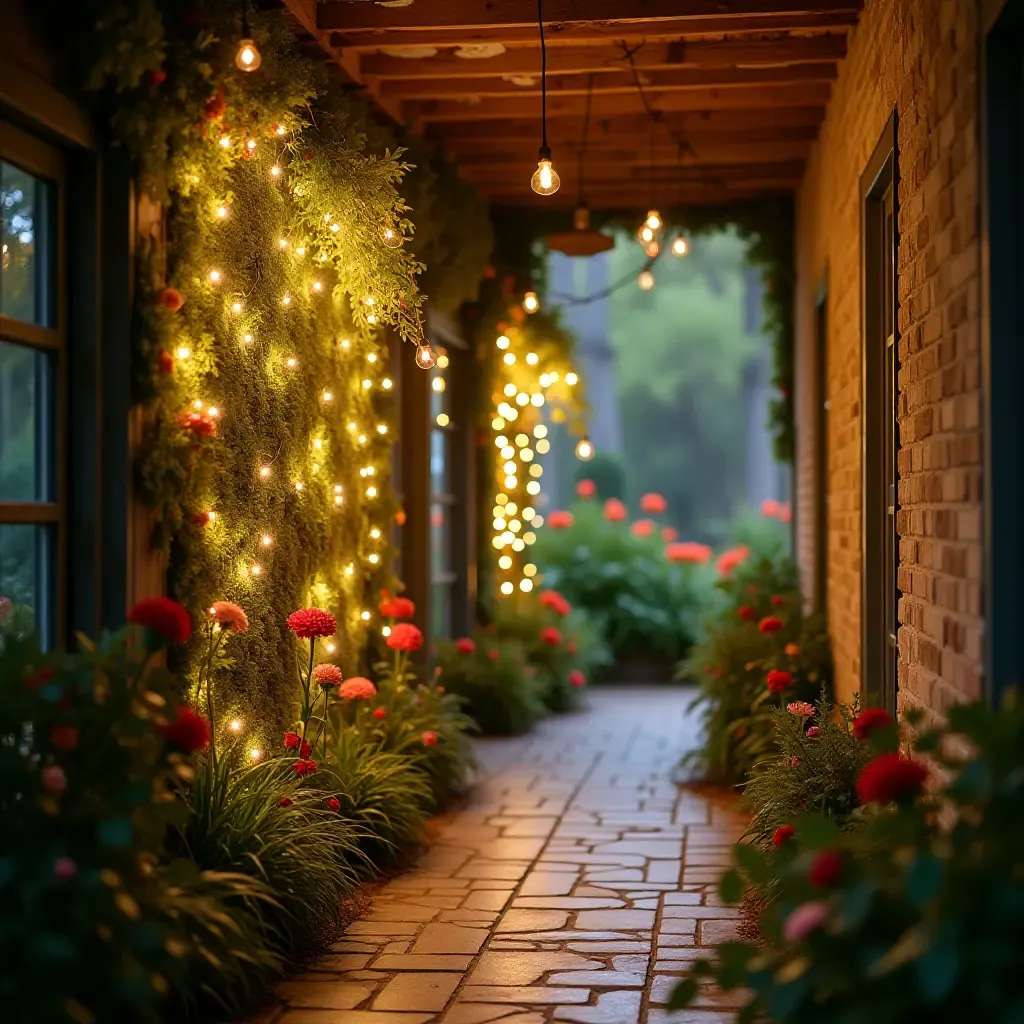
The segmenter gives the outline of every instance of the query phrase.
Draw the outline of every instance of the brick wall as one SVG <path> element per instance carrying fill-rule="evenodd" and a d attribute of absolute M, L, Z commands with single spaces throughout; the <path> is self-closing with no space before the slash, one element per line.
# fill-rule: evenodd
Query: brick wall
<path fill-rule="evenodd" d="M 980 695 L 982 687 L 982 593 L 981 422 L 979 312 L 977 24 L 974 0 L 867 0 L 802 183 L 797 203 L 797 424 L 798 550 L 807 593 L 813 579 L 814 416 L 813 371 L 815 291 L 827 274 L 829 436 L 828 603 L 839 694 L 847 698 L 860 686 L 861 456 L 861 260 L 859 179 L 894 109 L 898 112 L 899 190 L 899 419 L 901 435 L 898 529 L 900 534 L 900 707 L 923 705 L 941 712 L 957 699 Z"/>

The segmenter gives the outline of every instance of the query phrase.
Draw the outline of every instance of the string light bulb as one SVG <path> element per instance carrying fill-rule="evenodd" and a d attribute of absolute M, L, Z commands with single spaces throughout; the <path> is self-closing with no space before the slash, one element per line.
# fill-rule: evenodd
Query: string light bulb
<path fill-rule="evenodd" d="M 404 241 L 401 234 L 390 225 L 386 225 L 381 231 L 381 238 L 385 246 L 389 248 L 397 248 L 401 247 Z"/>
<path fill-rule="evenodd" d="M 510 339 L 505 335 L 500 335 L 496 340 L 496 347 L 502 350 L 505 350 L 509 348 L 511 343 Z"/>
<path fill-rule="evenodd" d="M 645 244 L 644 249 L 645 253 L 648 258 L 653 259 L 659 255 L 660 251 L 660 243 L 655 239 Z"/>
<path fill-rule="evenodd" d="M 234 62 L 238 68 L 245 72 L 251 72 L 257 70 L 261 63 L 261 55 L 252 38 L 247 37 L 240 39 Z"/>
<path fill-rule="evenodd" d="M 646 270 L 639 275 L 637 282 L 641 290 L 648 291 L 652 290 L 655 284 L 655 280 L 653 275 L 650 271 Z"/>
<path fill-rule="evenodd" d="M 679 236 L 672 242 L 671 251 L 674 257 L 680 258 L 685 257 L 689 251 L 689 244 L 685 237 Z"/>
<path fill-rule="evenodd" d="M 659 213 L 656 209 L 650 209 L 645 220 L 645 226 L 655 233 L 662 228 L 663 223 Z"/>
<path fill-rule="evenodd" d="M 595 451 L 594 446 L 590 440 L 588 435 L 584 434 L 576 445 L 575 452 L 577 458 L 582 461 L 589 461 L 594 457 Z"/>
<path fill-rule="evenodd" d="M 557 192 L 560 186 L 560 177 L 553 165 L 550 147 L 541 145 L 538 155 L 538 166 L 531 179 L 531 187 L 535 193 L 544 196 L 548 196 Z"/>
<path fill-rule="evenodd" d="M 522 305 L 525 311 L 530 314 L 537 312 L 540 308 L 540 302 L 536 292 L 532 291 L 528 291 L 524 296 Z"/>
<path fill-rule="evenodd" d="M 436 363 L 436 358 L 429 344 L 418 344 L 415 358 L 416 364 L 419 368 L 427 370 L 433 368 Z"/>

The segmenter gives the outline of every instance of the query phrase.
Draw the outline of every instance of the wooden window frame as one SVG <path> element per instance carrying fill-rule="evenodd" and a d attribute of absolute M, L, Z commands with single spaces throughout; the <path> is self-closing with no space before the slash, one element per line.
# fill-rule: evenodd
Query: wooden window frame
<path fill-rule="evenodd" d="M 862 385 L 861 408 L 862 439 L 861 652 L 861 691 L 879 696 L 886 709 L 896 711 L 898 681 L 899 549 L 897 528 L 899 427 L 898 422 L 898 193 L 899 183 L 897 117 L 894 111 L 860 180 L 862 260 L 861 282 L 862 312 Z M 887 255 L 892 260 L 888 267 L 883 261 Z"/>

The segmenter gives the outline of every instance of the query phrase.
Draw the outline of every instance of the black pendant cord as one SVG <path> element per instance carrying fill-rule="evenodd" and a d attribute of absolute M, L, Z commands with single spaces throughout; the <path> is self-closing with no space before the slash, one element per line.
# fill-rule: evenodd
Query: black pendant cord
<path fill-rule="evenodd" d="M 249 31 L 247 15 L 247 11 L 248 5 L 247 0 L 242 0 L 242 13 L 241 34 L 242 38 L 249 38 Z"/>
<path fill-rule="evenodd" d="M 538 0 L 538 19 L 542 64 L 542 150 L 545 158 L 550 159 L 546 130 L 546 47 L 543 18 L 543 0 Z"/>

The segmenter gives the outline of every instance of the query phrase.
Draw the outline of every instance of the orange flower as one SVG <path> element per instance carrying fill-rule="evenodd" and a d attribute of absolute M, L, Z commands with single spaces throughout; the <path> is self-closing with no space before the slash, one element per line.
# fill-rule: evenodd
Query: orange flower
<path fill-rule="evenodd" d="M 798 656 L 800 652 L 800 649 L 798 644 L 791 642 L 785 645 L 784 651 L 787 656 L 794 657 Z"/>
<path fill-rule="evenodd" d="M 585 499 L 592 498 L 596 493 L 596 485 L 594 481 L 589 479 L 581 479 L 576 486 L 576 492 L 579 497 Z"/>
<path fill-rule="evenodd" d="M 621 501 L 615 498 L 610 498 L 605 502 L 604 509 L 605 518 L 610 522 L 622 522 L 627 518 L 628 514 L 626 507 Z"/>
<path fill-rule="evenodd" d="M 654 521 L 650 519 L 641 519 L 635 521 L 631 526 L 631 531 L 633 535 L 639 538 L 647 538 L 653 534 L 655 527 Z"/>
<path fill-rule="evenodd" d="M 547 524 L 553 529 L 558 529 L 567 528 L 573 525 L 574 517 L 569 511 L 556 510 L 551 512 L 547 518 Z"/>
<path fill-rule="evenodd" d="M 640 500 L 640 506 L 642 510 L 653 515 L 657 515 L 663 513 L 667 508 L 667 501 L 662 495 L 655 493 L 649 493 L 642 496 Z"/>

